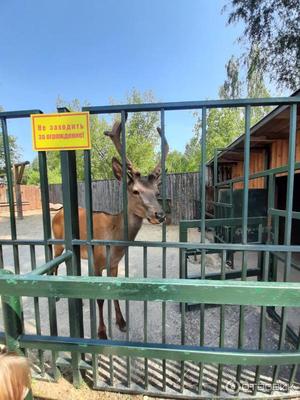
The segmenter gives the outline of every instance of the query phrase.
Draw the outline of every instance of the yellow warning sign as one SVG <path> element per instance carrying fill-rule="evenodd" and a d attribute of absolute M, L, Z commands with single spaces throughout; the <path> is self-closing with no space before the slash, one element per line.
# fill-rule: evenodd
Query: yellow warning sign
<path fill-rule="evenodd" d="M 32 130 L 33 148 L 36 151 L 43 151 L 89 149 L 91 148 L 89 124 L 89 112 L 75 112 L 73 113 L 39 114 L 35 114 L 31 115 Z"/>

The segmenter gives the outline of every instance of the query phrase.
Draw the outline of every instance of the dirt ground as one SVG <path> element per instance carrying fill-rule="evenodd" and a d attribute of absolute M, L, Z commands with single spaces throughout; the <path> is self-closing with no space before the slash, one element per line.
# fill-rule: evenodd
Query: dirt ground
<path fill-rule="evenodd" d="M 73 385 L 65 379 L 61 378 L 57 383 L 34 381 L 32 387 L 33 393 L 35 400 L 79 400 L 147 400 L 147 396 L 127 394 L 122 394 L 106 392 L 95 391 L 91 390 L 88 386 L 84 384 L 80 389 L 75 389 Z"/>
<path fill-rule="evenodd" d="M 42 397 L 50 384 L 49 391 L 55 393 L 54 398 L 75 399 L 119 399 L 118 395 L 107 394 L 103 392 L 91 391 L 86 387 L 77 392 L 68 381 L 62 379 L 58 385 L 50 382 L 34 382 L 34 395 Z M 245 328 L 244 347 L 248 349 L 258 349 L 259 335 L 260 307 L 245 307 Z M 127 321 L 129 332 L 129 340 L 140 342 L 144 341 L 144 302 L 129 302 L 129 311 L 130 321 Z M 166 303 L 166 342 L 172 344 L 181 344 L 181 316 L 179 305 L 175 303 Z M 207 307 L 205 311 L 204 342 L 205 346 L 218 346 L 219 342 L 220 320 L 220 307 Z M 24 221 L 17 221 L 17 233 L 19 239 L 43 239 L 42 218 L 41 214 L 25 215 Z M 162 343 L 162 304 L 153 302 L 148 302 L 148 343 Z M 225 346 L 237 348 L 238 342 L 239 320 L 239 306 L 225 306 Z M 198 307 L 187 312 L 184 319 L 185 325 L 185 344 L 190 345 L 199 345 L 200 329 L 200 311 Z M 162 248 L 148 248 L 148 277 L 162 277 Z M 62 336 L 69 336 L 69 324 L 68 305 L 66 299 L 61 299 L 56 303 L 58 327 L 58 334 Z M 143 267 L 142 248 L 131 247 L 129 251 L 129 276 L 134 277 L 143 277 Z M 33 298 L 23 298 L 23 307 L 26 334 L 36 334 L 36 324 Z M 179 278 L 179 249 L 167 249 L 166 256 L 166 272 L 167 278 Z M 279 333 L 279 325 L 267 317 L 265 349 L 277 349 Z M 146 223 L 142 227 L 136 240 L 161 241 L 161 227 Z M 48 300 L 43 298 L 38 301 L 41 318 L 41 335 L 50 335 L 49 326 Z M 21 274 L 31 271 L 31 262 L 29 246 L 19 246 L 20 264 Z M 90 308 L 89 301 L 83 300 L 84 325 L 85 337 L 91 337 Z M 170 363 L 170 372 L 167 378 L 167 384 L 171 389 L 178 384 L 180 369 L 177 365 Z M 218 255 L 208 255 L 206 259 L 206 272 L 219 272 L 221 263 Z M 14 267 L 13 255 L 11 246 L 3 246 L 4 267 L 13 271 Z M 10 239 L 9 217 L 0 217 L 0 239 Z M 185 389 L 187 394 L 197 386 L 196 374 L 192 368 L 187 367 L 185 375 L 190 386 Z M 144 367 L 136 360 L 131 360 L 135 388 L 140 387 L 139 375 Z M 178 241 L 179 235 L 178 226 L 167 226 L 167 241 Z M 103 361 L 103 370 L 99 374 L 100 382 L 105 388 L 108 381 L 108 359 Z M 120 375 L 126 375 L 126 366 L 121 359 L 114 358 L 113 364 Z M 112 340 L 126 340 L 126 333 L 119 331 L 112 322 Z M 36 246 L 36 261 L 37 267 L 45 262 L 43 246 Z M 156 379 L 159 369 L 154 362 L 149 366 L 153 368 L 152 381 L 152 390 L 157 389 Z M 200 272 L 201 264 L 188 262 L 188 272 L 192 275 Z M 216 383 L 216 372 L 207 369 L 207 375 L 212 374 L 210 378 L 205 381 L 208 386 Z M 198 230 L 191 230 L 189 234 L 189 241 L 200 241 Z M 256 254 L 249 256 L 248 267 L 255 267 L 256 261 Z M 88 270 L 86 260 L 82 260 L 82 274 L 87 276 Z M 124 276 L 124 261 L 122 260 L 119 267 L 119 276 Z M 129 399 L 142 399 L 143 396 L 124 395 Z M 66 274 L 65 265 L 60 265 L 59 274 Z M 269 375 L 272 368 L 264 368 L 262 374 Z M 49 352 L 44 352 L 45 362 L 51 359 Z M 287 377 L 288 369 L 281 368 L 282 375 Z M 299 326 L 299 318 L 291 318 L 295 325 Z M 240 262 L 241 256 L 237 254 L 236 259 L 237 269 Z M 121 301 L 121 307 L 125 317 L 125 304 Z M 4 327 L 1 314 L 0 319 L 0 330 Z M 107 304 L 105 310 L 105 319 L 107 322 Z M 292 346 L 287 342 L 286 346 L 289 350 Z M 122 385 L 122 376 L 117 384 Z M 253 372 L 250 367 L 249 374 Z"/>

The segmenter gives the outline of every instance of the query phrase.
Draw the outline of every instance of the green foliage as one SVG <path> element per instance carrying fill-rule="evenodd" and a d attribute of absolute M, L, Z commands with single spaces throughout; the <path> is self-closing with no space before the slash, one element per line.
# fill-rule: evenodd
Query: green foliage
<path fill-rule="evenodd" d="M 17 140 L 15 136 L 11 135 L 9 135 L 9 142 L 10 154 L 11 164 L 13 164 L 19 161 L 20 159 L 21 150 L 17 143 Z M 1 129 L 1 124 L 0 127 L 0 176 L 4 174 L 5 168 L 5 157 L 4 150 L 3 137 Z M 0 111 L 3 111 L 3 109 L 0 105 Z"/>
<path fill-rule="evenodd" d="M 259 70 L 267 72 L 272 80 L 276 82 L 279 87 L 284 87 L 294 90 L 298 89 L 300 85 L 300 4 L 299 0 L 229 0 L 225 10 L 229 10 L 228 23 L 233 24 L 241 21 L 245 25 L 244 30 L 239 40 L 243 42 L 246 50 L 243 59 L 248 65 L 248 71 Z M 259 52 L 255 52 L 258 47 Z"/>
<path fill-rule="evenodd" d="M 19 146 L 18 146 L 16 137 L 12 135 L 9 135 L 9 142 L 10 154 L 11 164 L 13 164 L 19 161 L 20 159 L 20 153 L 21 151 Z M 5 158 L 4 151 L 3 138 L 1 130 L 0 131 L 0 171 L 4 171 L 5 167 Z"/>
<path fill-rule="evenodd" d="M 156 148 L 159 141 L 159 136 L 155 128 L 159 123 L 157 113 L 131 113 L 126 123 L 126 146 L 128 158 L 133 162 L 135 168 L 139 169 L 142 174 L 148 174 L 157 162 L 157 156 Z M 91 156 L 92 180 L 108 179 L 113 177 L 111 162 L 113 155 L 121 159 L 117 153 L 110 139 L 104 135 L 104 131 L 110 130 L 112 125 L 113 121 L 108 121 L 104 118 L 96 115 L 90 115 L 90 127 L 92 147 Z M 59 152 L 48 152 L 47 157 L 48 173 L 49 183 L 61 183 L 60 158 Z M 134 103 L 155 102 L 152 92 L 141 93 L 134 89 L 126 98 L 125 103 Z M 39 184 L 38 162 L 36 158 L 26 173 L 26 182 L 29 184 Z M 67 107 L 71 111 L 81 111 L 81 105 L 79 100 L 75 99 L 69 103 L 58 97 L 57 103 L 57 107 Z M 83 151 L 76 151 L 77 171 L 77 177 L 79 181 L 84 180 L 84 172 Z"/>
<path fill-rule="evenodd" d="M 207 136 L 206 147 L 207 149 L 206 160 L 213 158 L 215 148 L 223 148 L 227 146 L 240 135 L 244 133 L 244 113 L 242 109 L 238 108 L 226 108 L 222 109 L 210 109 L 207 116 Z M 260 70 L 253 70 L 251 74 L 248 74 L 247 79 L 244 85 L 240 78 L 240 67 L 238 62 L 233 56 L 226 65 L 227 77 L 224 83 L 219 90 L 219 97 L 222 99 L 240 98 L 243 94 L 243 86 L 246 86 L 245 91 L 245 97 L 270 97 L 264 82 L 263 76 Z M 201 137 L 201 117 L 196 114 L 197 118 L 196 123 L 194 128 L 195 134 L 191 141 L 191 145 L 194 140 L 193 146 L 195 155 L 191 158 L 190 162 L 194 165 L 196 159 L 200 159 L 200 142 L 197 138 Z M 252 107 L 251 114 L 251 127 L 271 111 L 271 107 Z"/>
<path fill-rule="evenodd" d="M 168 156 L 166 160 L 166 168 L 168 172 L 169 173 L 173 173 L 186 171 L 188 166 L 188 161 L 184 154 L 176 150 L 169 152 Z"/>

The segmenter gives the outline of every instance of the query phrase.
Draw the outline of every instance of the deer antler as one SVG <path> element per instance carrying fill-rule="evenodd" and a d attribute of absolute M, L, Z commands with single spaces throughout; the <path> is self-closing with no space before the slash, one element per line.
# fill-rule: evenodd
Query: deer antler
<path fill-rule="evenodd" d="M 160 177 L 162 170 L 161 164 L 161 160 L 160 160 L 153 170 L 150 175 L 151 176 L 155 179 L 157 179 Z M 167 141 L 165 137 L 164 138 L 164 146 L 165 160 L 167 157 L 167 155 L 169 151 L 169 146 Z M 161 138 L 162 138 L 161 132 L 161 128 L 157 127 L 157 130 Z"/>
<path fill-rule="evenodd" d="M 122 147 L 120 139 L 121 129 L 122 131 L 122 126 L 121 122 L 117 121 L 113 124 L 113 126 L 111 131 L 105 131 L 104 134 L 109 137 L 110 137 L 116 149 L 121 157 L 122 157 Z M 140 176 L 140 172 L 134 168 L 132 162 L 126 157 L 126 165 L 129 172 L 133 175 Z"/>

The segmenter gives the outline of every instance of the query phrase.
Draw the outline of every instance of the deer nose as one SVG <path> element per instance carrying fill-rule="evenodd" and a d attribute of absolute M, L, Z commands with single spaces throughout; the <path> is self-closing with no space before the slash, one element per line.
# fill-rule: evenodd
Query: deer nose
<path fill-rule="evenodd" d="M 156 211 L 155 216 L 160 223 L 164 222 L 166 217 L 165 216 L 164 212 L 157 212 Z"/>

